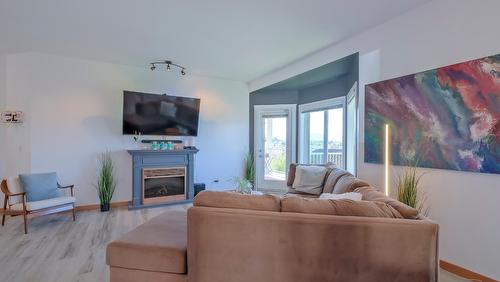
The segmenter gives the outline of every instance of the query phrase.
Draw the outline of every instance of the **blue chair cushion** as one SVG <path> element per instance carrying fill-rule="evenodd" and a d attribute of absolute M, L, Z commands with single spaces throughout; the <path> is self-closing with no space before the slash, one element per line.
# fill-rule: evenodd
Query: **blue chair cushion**
<path fill-rule="evenodd" d="M 27 201 L 30 202 L 44 200 L 54 198 L 60 196 L 57 186 L 57 177 L 55 172 L 51 173 L 24 174 L 18 175 L 26 195 Z"/>

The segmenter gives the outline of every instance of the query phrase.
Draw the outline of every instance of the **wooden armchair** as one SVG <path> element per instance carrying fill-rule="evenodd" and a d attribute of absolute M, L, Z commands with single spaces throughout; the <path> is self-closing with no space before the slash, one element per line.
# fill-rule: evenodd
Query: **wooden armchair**
<path fill-rule="evenodd" d="M 75 211 L 74 185 L 64 186 L 57 184 L 59 189 L 70 189 L 70 196 L 62 196 L 40 201 L 27 202 L 26 195 L 17 177 L 7 178 L 1 181 L 1 190 L 5 196 L 4 201 L 2 220 L 2 226 L 4 226 L 6 215 L 16 216 L 19 215 L 23 215 L 24 221 L 24 230 L 27 235 L 27 223 L 28 217 L 34 217 L 72 210 L 73 217 L 73 221 L 76 220 Z"/>

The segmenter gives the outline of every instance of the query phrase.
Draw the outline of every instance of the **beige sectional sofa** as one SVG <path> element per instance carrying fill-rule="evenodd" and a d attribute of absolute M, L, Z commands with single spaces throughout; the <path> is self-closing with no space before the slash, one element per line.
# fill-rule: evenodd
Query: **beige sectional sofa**
<path fill-rule="evenodd" d="M 111 281 L 191 281 L 202 282 L 229 281 L 233 282 L 274 281 L 278 282 L 309 281 L 437 281 L 438 269 L 438 225 L 420 215 L 413 209 L 387 197 L 366 183 L 338 169 L 332 169 L 325 178 L 325 189 L 344 192 L 357 191 L 363 195 L 363 201 L 339 200 L 335 201 L 296 196 L 281 197 L 270 195 L 255 196 L 224 192 L 203 191 L 194 199 L 192 208 L 186 213 L 174 211 L 167 212 L 148 222 L 108 245 L 107 261 L 110 266 Z M 327 187 L 328 180 L 334 184 Z"/>

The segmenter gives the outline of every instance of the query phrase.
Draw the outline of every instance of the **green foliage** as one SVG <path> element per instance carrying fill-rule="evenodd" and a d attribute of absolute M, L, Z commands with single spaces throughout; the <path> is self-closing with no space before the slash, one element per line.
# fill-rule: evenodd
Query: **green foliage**
<path fill-rule="evenodd" d="M 251 193 L 252 189 L 251 187 L 253 187 L 248 179 L 237 177 L 236 178 L 235 176 L 234 181 L 237 187 L 237 192 L 247 194 Z"/>
<path fill-rule="evenodd" d="M 409 206 L 417 209 L 421 214 L 427 215 L 428 209 L 425 205 L 426 199 L 422 192 L 420 187 L 420 183 L 421 179 L 424 174 L 418 173 L 417 168 L 418 161 L 408 162 L 408 166 L 403 169 L 402 173 L 398 175 L 397 180 L 397 185 L 398 201 L 402 202 Z"/>
<path fill-rule="evenodd" d="M 102 153 L 100 163 L 101 166 L 96 186 L 97 191 L 99 195 L 100 203 L 104 205 L 110 203 L 114 193 L 116 186 L 116 181 L 114 177 L 114 166 L 113 161 L 109 152 L 104 152 L 106 153 Z"/>
<path fill-rule="evenodd" d="M 244 177 L 254 188 L 255 186 L 255 172 L 254 159 L 253 154 L 249 152 L 245 157 L 244 162 L 245 160 L 245 177 Z"/>
<path fill-rule="evenodd" d="M 286 168 L 286 159 L 284 154 L 282 154 L 276 157 L 277 158 L 272 159 L 271 164 L 271 169 L 274 171 L 280 172 L 284 173 Z"/>

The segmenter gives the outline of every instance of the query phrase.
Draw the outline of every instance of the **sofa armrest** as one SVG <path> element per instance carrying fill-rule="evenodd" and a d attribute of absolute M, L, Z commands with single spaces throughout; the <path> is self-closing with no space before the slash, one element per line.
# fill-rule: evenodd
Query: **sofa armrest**
<path fill-rule="evenodd" d="M 322 215 L 241 210 L 221 208 L 193 207 L 188 210 L 188 255 L 189 281 L 274 281 L 278 282 L 293 281 L 437 281 L 438 261 L 438 224 L 427 220 L 415 220 Z"/>

